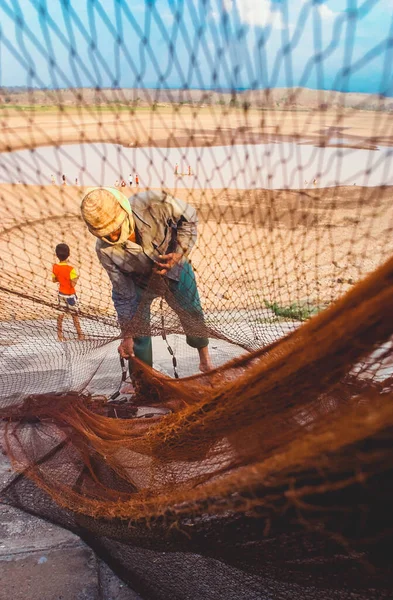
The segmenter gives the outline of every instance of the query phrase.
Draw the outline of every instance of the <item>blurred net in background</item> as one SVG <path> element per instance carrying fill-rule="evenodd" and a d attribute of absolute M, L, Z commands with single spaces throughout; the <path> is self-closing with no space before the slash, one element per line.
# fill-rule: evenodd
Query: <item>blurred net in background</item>
<path fill-rule="evenodd" d="M 390 598 L 392 594 L 392 407 L 392 146 L 392 9 L 384 0 L 339 6 L 331 2 L 173 1 L 57 3 L 0 1 L 0 109 L 2 132 L 0 143 L 0 393 L 4 449 L 18 475 L 12 475 L 2 491 L 5 500 L 79 533 L 143 598 Z M 193 205 L 198 211 L 198 240 L 192 255 L 215 371 L 199 374 L 196 350 L 187 346 L 179 317 L 165 302 L 153 301 L 150 330 L 154 338 L 154 370 L 135 363 L 138 403 L 172 410 L 165 418 L 137 419 L 133 405 L 108 413 L 105 400 L 119 385 L 121 373 L 116 349 L 120 335 L 108 277 L 97 259 L 94 240 L 81 219 L 80 202 L 90 186 L 116 186 L 130 196 L 148 190 L 168 193 Z M 51 274 L 55 246 L 62 241 L 71 247 L 71 262 L 78 270 L 79 315 L 85 339 L 78 340 L 70 317 L 64 318 L 65 343 L 57 340 L 57 318 L 61 312 Z M 166 338 L 177 362 L 176 380 Z"/>

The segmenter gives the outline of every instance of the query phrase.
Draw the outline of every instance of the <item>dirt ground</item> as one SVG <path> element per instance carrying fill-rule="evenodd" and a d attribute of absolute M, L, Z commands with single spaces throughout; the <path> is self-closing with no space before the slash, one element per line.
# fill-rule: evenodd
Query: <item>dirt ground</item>
<path fill-rule="evenodd" d="M 354 186 L 301 190 L 177 190 L 176 194 L 197 207 L 199 216 L 199 239 L 192 255 L 204 307 L 210 312 L 260 308 L 270 304 L 285 306 L 296 303 L 320 307 L 334 300 L 390 256 L 393 249 L 393 207 L 390 188 L 365 188 Z M 310 111 L 306 112 L 241 110 L 222 107 L 193 108 L 172 106 L 138 110 L 134 112 L 91 109 L 87 110 L 1 111 L 3 132 L 0 149 L 9 150 L 55 143 L 90 141 L 118 142 L 127 145 L 202 145 L 288 139 L 325 144 L 343 138 L 346 144 L 369 147 L 376 143 L 393 145 L 393 115 L 368 111 Z M 52 314 L 56 301 L 56 287 L 51 283 L 50 274 L 56 244 L 64 241 L 71 246 L 71 260 L 80 271 L 79 296 L 82 311 L 92 315 L 114 315 L 109 280 L 98 263 L 94 249 L 95 241 L 82 223 L 79 208 L 84 189 L 80 187 L 34 186 L 0 184 L 0 263 L 2 274 L 0 289 L 0 319 L 24 318 L 42 318 Z"/>
<path fill-rule="evenodd" d="M 393 251 L 393 206 L 391 200 L 392 188 L 339 187 L 323 189 L 291 191 L 269 191 L 261 190 L 242 192 L 235 190 L 178 190 L 176 194 L 197 207 L 199 216 L 199 235 L 197 245 L 192 254 L 192 261 L 197 273 L 200 292 L 205 309 L 212 312 L 258 309 L 272 303 L 285 307 L 292 304 L 323 306 L 341 295 L 390 256 Z M 67 242 L 71 249 L 71 261 L 80 272 L 78 290 L 82 311 L 92 315 L 103 316 L 114 315 L 109 280 L 99 264 L 94 250 L 95 240 L 88 232 L 80 217 L 79 204 L 85 189 L 77 187 L 1 185 L 0 192 L 0 262 L 2 273 L 0 318 L 42 318 L 52 315 L 56 300 L 56 287 L 50 279 L 56 243 Z"/>
<path fill-rule="evenodd" d="M 226 106 L 196 107 L 175 105 L 171 106 L 159 106 L 154 110 L 148 107 L 120 110 L 109 106 L 105 107 L 94 106 L 79 109 L 73 108 L 36 110 L 2 108 L 0 115 L 2 134 L 0 145 L 0 152 L 46 145 L 83 142 L 100 142 L 115 143 L 130 147 L 142 146 L 179 147 L 260 143 L 278 140 L 285 141 L 295 139 L 300 143 L 335 146 L 339 144 L 357 148 L 373 148 L 377 145 L 393 146 L 393 114 L 389 113 L 349 109 L 321 110 L 266 110 L 231 108 Z"/>

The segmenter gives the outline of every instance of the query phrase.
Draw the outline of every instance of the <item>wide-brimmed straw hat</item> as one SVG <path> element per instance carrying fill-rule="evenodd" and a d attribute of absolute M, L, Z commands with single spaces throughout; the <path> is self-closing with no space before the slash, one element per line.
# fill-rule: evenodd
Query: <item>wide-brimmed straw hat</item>
<path fill-rule="evenodd" d="M 92 234 L 99 238 L 107 236 L 121 227 L 127 217 L 129 217 L 132 223 L 132 213 L 129 202 L 125 195 L 120 191 L 115 188 L 104 188 L 100 187 L 89 190 L 82 200 L 81 208 L 82 216 Z"/>

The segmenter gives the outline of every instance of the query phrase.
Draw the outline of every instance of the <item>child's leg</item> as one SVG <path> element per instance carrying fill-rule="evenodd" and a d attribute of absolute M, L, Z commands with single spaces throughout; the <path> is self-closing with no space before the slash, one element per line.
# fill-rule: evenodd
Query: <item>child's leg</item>
<path fill-rule="evenodd" d="M 80 324 L 79 317 L 76 315 L 72 315 L 73 322 L 76 330 L 77 331 L 78 339 L 80 340 L 84 340 L 85 338 Z"/>
<path fill-rule="evenodd" d="M 62 327 L 65 314 L 60 314 L 57 319 L 57 332 L 58 340 L 62 342 L 64 341 L 63 333 L 63 329 Z"/>

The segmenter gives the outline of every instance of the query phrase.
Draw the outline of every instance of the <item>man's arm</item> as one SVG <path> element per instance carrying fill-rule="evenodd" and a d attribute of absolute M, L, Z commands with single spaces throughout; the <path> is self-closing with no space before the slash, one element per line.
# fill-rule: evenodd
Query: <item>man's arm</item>
<path fill-rule="evenodd" d="M 177 227 L 177 232 L 176 239 L 177 243 L 175 251 L 161 256 L 158 262 L 161 269 L 157 269 L 157 274 L 164 275 L 179 262 L 183 257 L 187 258 L 196 242 L 197 236 L 197 214 L 195 208 L 182 200 L 169 195 L 167 195 L 165 199 L 171 218 Z"/>
<path fill-rule="evenodd" d="M 130 277 L 126 276 L 99 247 L 96 250 L 100 262 L 106 271 L 112 283 L 112 298 L 117 315 L 119 324 L 122 331 L 123 337 L 131 336 L 130 327 L 130 322 L 137 310 L 138 302 L 134 283 Z"/>
<path fill-rule="evenodd" d="M 195 244 L 197 239 L 197 214 L 196 209 L 189 204 L 182 200 L 169 195 L 166 195 L 166 201 L 170 207 L 173 221 L 177 224 L 177 246 L 175 252 L 187 257 Z"/>

